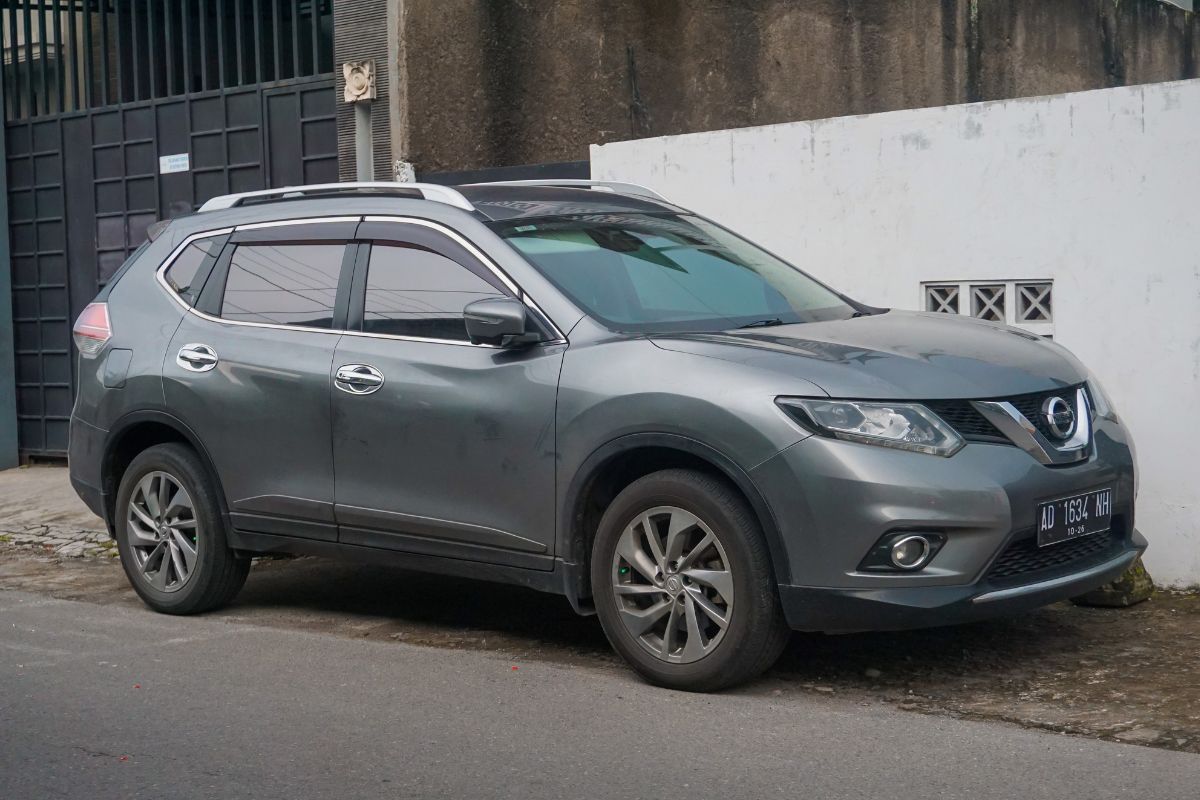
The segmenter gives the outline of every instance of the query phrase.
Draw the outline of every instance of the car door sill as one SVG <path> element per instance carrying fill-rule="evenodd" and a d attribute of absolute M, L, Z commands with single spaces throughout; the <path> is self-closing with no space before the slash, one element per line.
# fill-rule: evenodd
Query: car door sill
<path fill-rule="evenodd" d="M 548 549 L 545 544 L 500 529 L 474 524 L 392 511 L 341 504 L 335 504 L 334 513 L 344 532 L 351 529 L 386 536 L 398 535 L 432 539 L 504 551 L 517 551 L 537 555 L 544 555 Z M 365 543 L 375 546 L 391 547 L 392 545 L 353 541 L 350 543 Z"/>
<path fill-rule="evenodd" d="M 507 554 L 499 551 L 483 555 L 475 547 L 470 557 L 456 557 L 304 538 L 233 529 L 229 537 L 230 545 L 236 549 L 256 554 L 283 553 L 337 558 L 372 564 L 385 565 L 429 573 L 519 585 L 554 594 L 565 594 L 560 561 L 550 556 L 533 557 L 523 554 L 510 554 L 522 557 L 521 561 L 537 566 L 522 566 L 490 559 L 503 559 Z"/>
<path fill-rule="evenodd" d="M 380 530 L 341 525 L 339 529 L 339 544 L 402 552 L 468 561 L 500 564 L 527 569 L 547 570 L 552 568 L 553 559 L 549 556 L 471 543 L 436 538 L 424 535 Z"/>
<path fill-rule="evenodd" d="M 231 511 L 229 516 L 232 527 L 236 530 L 302 539 L 308 539 L 332 542 L 337 542 L 338 533 L 336 524 L 314 521 L 250 513 Z"/>

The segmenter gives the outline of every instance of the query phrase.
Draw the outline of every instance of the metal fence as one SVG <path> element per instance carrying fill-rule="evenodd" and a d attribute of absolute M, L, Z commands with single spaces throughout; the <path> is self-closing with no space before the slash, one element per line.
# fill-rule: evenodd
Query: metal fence
<path fill-rule="evenodd" d="M 300 78 L 333 72 L 333 0 L 2 0 L 3 78 L 5 85 L 5 116 L 9 121 L 214 90 Z"/>
<path fill-rule="evenodd" d="M 215 194 L 338 179 L 331 3 L 319 0 L 0 0 L 0 37 L 3 41 L 3 97 L 10 261 L 0 267 L 11 271 L 18 441 L 22 457 L 59 457 L 66 451 L 76 366 L 70 336 L 71 322 L 141 240 L 151 222 L 189 212 Z"/>

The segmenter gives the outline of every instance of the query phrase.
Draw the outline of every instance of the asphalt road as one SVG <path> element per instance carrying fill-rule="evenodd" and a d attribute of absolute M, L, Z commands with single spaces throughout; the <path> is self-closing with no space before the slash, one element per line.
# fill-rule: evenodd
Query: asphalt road
<path fill-rule="evenodd" d="M 136 608 L 64 601 L 16 591 L 1 591 L 0 607 L 0 798 L 364 798 L 369 797 L 672 798 L 867 797 L 1076 798 L 1193 798 L 1200 783 L 1200 756 L 1085 739 L 996 724 L 906 713 L 883 705 L 815 695 L 776 697 L 769 690 L 695 696 L 653 689 L 619 668 L 514 661 L 493 653 L 379 643 L 207 618 L 167 618 Z"/>

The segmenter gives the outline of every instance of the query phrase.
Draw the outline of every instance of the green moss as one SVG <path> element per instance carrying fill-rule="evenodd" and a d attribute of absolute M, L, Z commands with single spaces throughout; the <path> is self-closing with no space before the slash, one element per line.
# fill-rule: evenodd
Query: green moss
<path fill-rule="evenodd" d="M 1149 599 L 1154 591 L 1153 581 L 1139 557 L 1122 576 L 1112 583 L 1072 600 L 1078 604 L 1107 607 L 1128 607 Z"/>

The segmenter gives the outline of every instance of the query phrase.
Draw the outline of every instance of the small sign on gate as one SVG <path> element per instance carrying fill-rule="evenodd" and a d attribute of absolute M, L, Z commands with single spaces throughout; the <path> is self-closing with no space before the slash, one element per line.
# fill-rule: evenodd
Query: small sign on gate
<path fill-rule="evenodd" d="M 161 156 L 159 160 L 160 166 L 160 174 L 169 174 L 182 172 L 186 172 L 190 170 L 190 157 L 188 153 L 180 153 L 171 155 Z"/>

